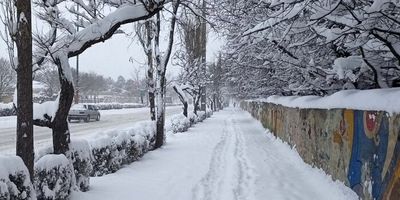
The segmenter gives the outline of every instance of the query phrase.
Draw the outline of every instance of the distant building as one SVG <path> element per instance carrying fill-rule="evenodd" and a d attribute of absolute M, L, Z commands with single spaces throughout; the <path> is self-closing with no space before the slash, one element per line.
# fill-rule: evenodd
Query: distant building
<path fill-rule="evenodd" d="M 173 103 L 172 98 L 171 96 L 166 96 L 165 99 L 165 104 L 172 104 Z"/>
<path fill-rule="evenodd" d="M 55 99 L 55 97 L 48 97 L 46 94 L 47 86 L 46 86 L 42 83 L 37 81 L 33 81 L 32 83 L 33 101 L 36 102 L 41 102 Z M 8 93 L 4 93 L 1 97 L 0 95 L 0 102 L 7 103 L 12 102 L 13 98 L 14 92 L 9 92 Z M 16 89 L 14 88 L 13 88 L 13 91 Z"/>
<path fill-rule="evenodd" d="M 12 101 L 13 97 L 13 93 L 7 92 L 9 93 L 2 93 L 4 94 L 0 96 L 0 102 L 7 103 L 13 102 Z"/>

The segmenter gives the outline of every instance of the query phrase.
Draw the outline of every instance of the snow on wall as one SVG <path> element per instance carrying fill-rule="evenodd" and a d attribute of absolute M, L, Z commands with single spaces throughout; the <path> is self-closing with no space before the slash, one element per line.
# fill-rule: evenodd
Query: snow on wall
<path fill-rule="evenodd" d="M 275 96 L 271 99 L 259 101 L 241 101 L 241 107 L 249 112 L 262 123 L 264 127 L 269 129 L 278 137 L 295 147 L 305 162 L 323 169 L 334 178 L 342 181 L 351 188 L 363 199 L 400 199 L 400 114 L 392 114 L 382 111 L 371 111 L 344 109 L 320 109 L 325 107 L 334 108 L 328 104 L 318 104 L 318 100 L 308 97 L 303 98 L 307 104 L 298 104 L 301 98 L 297 97 L 285 97 L 285 102 Z M 305 109 L 291 108 L 300 105 L 304 107 L 319 107 L 319 109 L 303 108 Z M 279 102 L 290 107 L 275 104 L 269 102 Z M 350 102 L 350 100 L 343 99 L 337 101 Z M 358 101 L 366 100 L 366 96 Z M 374 108 L 370 104 L 367 108 Z M 387 98 L 393 97 L 388 94 Z M 371 100 L 373 97 L 368 96 Z M 311 102 L 316 104 L 313 106 Z"/>
<path fill-rule="evenodd" d="M 382 89 L 360 90 L 346 90 L 340 91 L 329 96 L 324 97 L 316 96 L 290 96 L 286 97 L 280 96 L 271 96 L 265 99 L 258 99 L 254 101 L 272 103 L 282 105 L 287 107 L 296 108 L 307 108 L 330 109 L 343 108 L 359 110 L 366 110 L 385 111 L 391 114 L 396 113 L 400 113 L 400 101 L 398 100 L 400 97 L 400 88 L 392 88 L 388 89 Z"/>

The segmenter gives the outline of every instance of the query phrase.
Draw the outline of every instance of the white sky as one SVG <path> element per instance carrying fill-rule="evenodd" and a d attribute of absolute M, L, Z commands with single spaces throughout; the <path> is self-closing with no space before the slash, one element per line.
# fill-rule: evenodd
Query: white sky
<path fill-rule="evenodd" d="M 139 67 L 145 63 L 145 56 L 141 47 L 136 41 L 132 42 L 132 40 L 124 35 L 120 34 L 119 35 L 115 35 L 110 39 L 103 43 L 100 43 L 93 46 L 80 55 L 80 71 L 91 72 L 95 72 L 102 75 L 116 79 L 120 74 L 126 78 L 132 78 L 132 74 L 135 72 L 134 67 Z M 207 61 L 210 62 L 214 61 L 219 50 L 223 42 L 215 34 L 211 33 L 209 35 L 207 47 Z M 0 56 L 8 59 L 6 46 L 2 40 L 0 40 Z M 168 69 L 168 73 L 173 75 L 179 73 L 179 67 L 171 66 L 171 61 Z M 70 63 L 71 67 L 76 67 L 76 58 L 71 58 Z M 132 25 L 126 25 L 123 29 L 132 30 Z M 166 43 L 165 40 L 163 45 L 161 45 L 161 50 L 162 52 Z M 4 27 L 0 22 L 0 30 L 3 31 Z M 134 60 L 133 63 L 129 61 L 131 56 Z M 166 36 L 161 36 L 161 39 L 166 39 Z M 144 77 L 144 67 L 141 72 Z M 175 44 L 174 48 L 179 47 Z"/>

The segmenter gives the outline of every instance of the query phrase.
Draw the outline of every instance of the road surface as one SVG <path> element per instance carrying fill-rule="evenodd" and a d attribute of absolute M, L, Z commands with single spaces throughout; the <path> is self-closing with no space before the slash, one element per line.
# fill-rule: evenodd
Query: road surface
<path fill-rule="evenodd" d="M 134 108 L 132 109 L 108 110 L 101 111 L 101 121 L 92 121 L 88 123 L 82 122 L 74 122 L 70 123 L 71 137 L 78 137 L 93 134 L 98 132 L 110 130 L 118 128 L 129 128 L 133 123 L 150 119 L 149 108 Z M 9 117 L 0 117 L 0 154 L 15 154 L 16 136 L 16 116 L 11 116 Z M 39 148 L 48 144 L 51 142 L 51 130 L 43 127 L 34 127 L 35 149 Z M 179 106 L 166 107 L 168 117 L 169 116 L 181 112 L 181 107 Z"/>

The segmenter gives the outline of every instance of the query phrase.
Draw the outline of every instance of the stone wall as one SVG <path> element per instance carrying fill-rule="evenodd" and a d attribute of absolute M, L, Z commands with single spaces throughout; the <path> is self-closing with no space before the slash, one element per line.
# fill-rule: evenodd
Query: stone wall
<path fill-rule="evenodd" d="M 340 180 L 355 191 L 363 199 L 385 199 L 396 200 L 400 199 L 400 114 L 390 115 L 386 112 L 342 109 L 306 109 L 290 108 L 270 103 L 251 101 L 243 101 L 240 106 L 257 119 L 276 136 L 294 146 L 305 162 L 322 169 L 332 176 L 333 180 Z"/>

